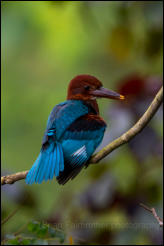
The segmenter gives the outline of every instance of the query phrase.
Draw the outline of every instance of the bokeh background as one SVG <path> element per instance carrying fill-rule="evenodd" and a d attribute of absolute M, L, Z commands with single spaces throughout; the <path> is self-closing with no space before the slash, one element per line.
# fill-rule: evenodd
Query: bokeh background
<path fill-rule="evenodd" d="M 55 105 L 65 100 L 69 81 L 78 74 L 87 74 L 94 75 L 103 82 L 104 86 L 126 95 L 126 102 L 120 102 L 104 99 L 99 101 L 101 114 L 107 122 L 108 126 L 101 148 L 130 128 L 145 111 L 162 84 L 163 32 L 163 20 L 162 1 L 112 1 L 108 2 L 98 1 L 2 1 L 2 37 L 1 41 L 2 63 L 2 175 L 30 169 L 40 150 L 42 138 L 49 113 Z M 2 219 L 6 217 L 17 208 L 17 212 L 2 226 L 3 245 L 10 239 L 12 244 L 53 244 L 57 243 L 70 244 L 105 244 L 122 245 L 127 244 L 137 245 L 141 244 L 156 245 L 162 244 L 162 230 L 151 214 L 139 206 L 140 202 L 157 209 L 158 215 L 162 217 L 162 106 L 145 129 L 129 143 L 116 150 L 98 164 L 90 166 L 79 174 L 74 180 L 69 182 L 64 186 L 59 186 L 56 180 L 38 185 L 27 186 L 23 180 L 11 185 L 2 186 Z M 32 223 L 41 223 L 42 228 L 46 224 L 53 228 L 58 226 L 58 234 L 52 238 L 45 233 L 43 229 L 41 234 L 33 234 Z"/>

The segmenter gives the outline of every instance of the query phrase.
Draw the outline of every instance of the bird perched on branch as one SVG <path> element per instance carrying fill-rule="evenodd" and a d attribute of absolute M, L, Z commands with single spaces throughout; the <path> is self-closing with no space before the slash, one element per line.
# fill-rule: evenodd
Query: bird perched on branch
<path fill-rule="evenodd" d="M 124 96 L 103 87 L 101 82 L 93 76 L 87 75 L 79 75 L 74 78 L 71 81 L 68 88 L 67 100 L 66 101 L 55 106 L 49 116 L 45 133 L 43 138 L 41 150 L 39 155 L 26 177 L 26 184 L 40 183 L 44 180 L 51 180 L 55 176 L 59 184 L 65 184 L 69 179 L 73 179 L 81 170 L 86 164 L 95 150 L 101 142 L 103 138 L 106 125 L 105 121 L 100 117 L 98 105 L 96 100 L 97 98 L 124 99 Z"/>

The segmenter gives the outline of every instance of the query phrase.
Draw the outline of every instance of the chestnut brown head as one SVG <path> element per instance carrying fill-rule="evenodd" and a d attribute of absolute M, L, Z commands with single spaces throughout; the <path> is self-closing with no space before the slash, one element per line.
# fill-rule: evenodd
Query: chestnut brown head
<path fill-rule="evenodd" d="M 102 84 L 96 77 L 89 75 L 79 75 L 74 78 L 71 81 L 69 85 L 68 90 L 67 99 L 82 100 L 94 100 L 97 98 L 106 98 L 122 100 L 125 97 L 111 90 L 104 88 Z"/>

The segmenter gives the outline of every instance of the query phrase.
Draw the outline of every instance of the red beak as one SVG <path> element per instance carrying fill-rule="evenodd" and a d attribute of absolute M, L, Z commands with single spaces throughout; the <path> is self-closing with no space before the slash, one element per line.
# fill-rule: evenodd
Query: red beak
<path fill-rule="evenodd" d="M 117 93 L 111 90 L 107 89 L 103 87 L 101 87 L 98 89 L 90 92 L 91 95 L 96 97 L 103 98 L 107 98 L 120 100 L 124 100 L 125 98 L 124 96 Z"/>

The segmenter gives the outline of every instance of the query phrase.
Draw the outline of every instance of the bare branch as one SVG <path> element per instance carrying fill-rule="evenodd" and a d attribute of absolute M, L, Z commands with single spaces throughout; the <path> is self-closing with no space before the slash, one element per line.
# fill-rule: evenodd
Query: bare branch
<path fill-rule="evenodd" d="M 26 175 L 27 175 L 28 171 L 22 171 L 24 172 L 20 172 L 13 174 L 5 176 L 2 176 L 1 179 L 1 185 L 8 184 L 12 184 L 17 181 L 23 179 L 25 179 Z"/>
<path fill-rule="evenodd" d="M 146 111 L 143 115 L 138 121 L 135 125 L 122 135 L 121 136 L 110 143 L 92 157 L 90 161 L 91 165 L 93 162 L 93 164 L 98 162 L 114 150 L 121 146 L 122 145 L 128 142 L 133 138 L 140 132 L 141 132 L 146 125 L 147 125 L 154 115 L 160 106 L 163 100 L 163 86 L 159 91 L 150 105 Z"/>
<path fill-rule="evenodd" d="M 163 87 L 162 87 L 157 94 L 147 110 L 134 126 L 118 138 L 113 141 L 106 146 L 101 150 L 99 152 L 92 156 L 89 163 L 92 164 L 94 164 L 98 162 L 113 151 L 122 145 L 128 142 L 140 132 L 141 132 L 143 128 L 147 125 L 154 115 L 160 106 L 163 100 Z M 17 181 L 25 178 L 28 172 L 29 171 L 24 171 L 22 172 L 17 173 L 10 175 L 1 177 L 1 185 L 8 184 L 12 184 Z"/>
<path fill-rule="evenodd" d="M 140 202 L 140 206 L 144 208 L 146 210 L 153 214 L 154 217 L 158 222 L 161 228 L 162 226 L 163 228 L 163 221 L 157 214 L 155 209 L 154 208 L 150 208 L 145 205 L 141 203 Z"/>

